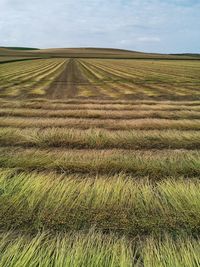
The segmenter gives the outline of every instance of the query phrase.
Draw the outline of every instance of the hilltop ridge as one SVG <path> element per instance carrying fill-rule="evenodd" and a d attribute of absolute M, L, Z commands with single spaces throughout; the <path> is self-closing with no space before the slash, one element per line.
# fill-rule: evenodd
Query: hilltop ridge
<path fill-rule="evenodd" d="M 120 49 L 112 48 L 103 48 L 91 47 L 69 48 L 53 48 L 41 49 L 37 48 L 19 47 L 0 47 L 0 56 L 5 57 L 3 56 L 12 57 L 40 57 L 49 58 L 53 57 L 74 58 L 100 58 L 133 59 L 172 59 L 199 59 L 200 54 L 170 54 L 150 53 Z"/>

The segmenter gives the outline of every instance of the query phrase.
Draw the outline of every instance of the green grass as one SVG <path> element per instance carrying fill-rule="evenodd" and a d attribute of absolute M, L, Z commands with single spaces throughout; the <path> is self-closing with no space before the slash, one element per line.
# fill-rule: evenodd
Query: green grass
<path fill-rule="evenodd" d="M 200 199 L 199 195 L 200 185 L 196 179 L 186 181 L 182 178 L 173 178 L 152 184 L 146 179 L 139 181 L 125 175 L 121 174 L 114 176 L 93 176 L 63 175 L 59 176 L 52 173 L 20 173 L 16 174 L 15 170 L 0 171 L 0 196 L 1 206 L 0 227 L 4 229 L 28 229 L 31 231 L 37 231 L 41 229 L 52 230 L 85 230 L 94 226 L 105 231 L 113 231 L 132 236 L 136 235 L 157 234 L 164 231 L 173 233 L 184 231 L 195 235 L 199 233 L 200 215 Z"/>
<path fill-rule="evenodd" d="M 135 242 L 126 240 L 123 238 L 118 238 L 112 235 L 105 236 L 97 232 L 91 231 L 87 234 L 79 233 L 73 233 L 62 236 L 58 235 L 52 238 L 46 233 L 42 233 L 32 238 L 28 236 L 22 235 L 13 238 L 16 233 L 9 232 L 1 235 L 0 258 L 0 266 L 9 267 L 33 267 L 37 266 L 48 267 L 98 267 L 138 267 L 142 266 L 147 267 L 196 267 L 200 265 L 199 256 L 200 250 L 198 241 L 191 238 L 180 238 L 175 241 L 166 235 L 163 241 L 151 238 L 144 242 L 140 241 Z"/>
<path fill-rule="evenodd" d="M 148 176 L 153 179 L 161 179 L 166 176 L 183 176 L 187 177 L 198 176 L 200 175 L 200 156 L 199 151 L 172 151 L 174 150 L 156 152 L 156 153 L 149 151 L 139 152 L 141 151 L 132 152 L 120 150 L 78 150 L 36 149 L 26 149 L 15 148 L 0 148 L 0 167 L 10 168 L 17 167 L 24 170 L 28 169 L 32 170 L 36 169 L 45 170 L 56 170 L 60 172 L 64 171 L 73 173 L 77 172 L 82 173 L 98 173 L 103 174 L 124 172 L 136 176 L 142 176 L 140 177 Z"/>

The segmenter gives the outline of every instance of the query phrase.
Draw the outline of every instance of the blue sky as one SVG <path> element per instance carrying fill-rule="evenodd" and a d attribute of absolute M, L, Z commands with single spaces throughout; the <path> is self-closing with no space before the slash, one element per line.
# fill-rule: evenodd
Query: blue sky
<path fill-rule="evenodd" d="M 26 0 L 0 0 L 0 46 L 14 46 L 49 47 L 110 47 L 152 52 L 174 53 L 179 52 L 200 52 L 200 0 L 168 0 L 164 1 L 158 0 L 66 0 L 34 0 L 30 1 Z"/>

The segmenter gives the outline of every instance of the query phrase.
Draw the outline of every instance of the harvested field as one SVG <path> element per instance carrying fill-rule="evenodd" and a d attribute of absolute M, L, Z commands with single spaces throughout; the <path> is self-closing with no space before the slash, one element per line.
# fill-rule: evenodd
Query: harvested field
<path fill-rule="evenodd" d="M 0 97 L 8 97 L 13 98 L 20 97 L 24 98 L 25 97 L 41 96 L 46 94 L 46 89 L 51 82 L 62 72 L 64 65 L 66 61 L 65 59 L 46 59 L 48 60 L 41 59 L 36 60 L 29 60 L 25 61 L 8 63 L 1 65 L 0 70 Z"/>
<path fill-rule="evenodd" d="M 163 100 L 200 100 L 200 94 L 199 90 L 200 82 L 199 74 L 200 72 L 200 60 L 149 60 L 119 60 L 109 59 L 105 60 L 99 59 L 42 59 L 38 60 L 3 64 L 0 70 L 0 76 L 1 96 L 15 96 L 23 97 L 44 96 L 45 98 L 56 99 L 80 98 L 109 99 L 152 100 L 150 99 Z M 36 86 L 41 89 L 32 89 Z M 45 90 L 42 89 L 45 84 Z"/>
<path fill-rule="evenodd" d="M 5 267 L 50 267 L 78 266 L 83 267 L 173 267 L 196 267 L 200 265 L 199 257 L 200 249 L 199 237 L 200 233 L 200 83 L 200 60 L 179 60 L 127 59 L 47 58 L 0 64 L 0 237 L 0 266 Z"/>

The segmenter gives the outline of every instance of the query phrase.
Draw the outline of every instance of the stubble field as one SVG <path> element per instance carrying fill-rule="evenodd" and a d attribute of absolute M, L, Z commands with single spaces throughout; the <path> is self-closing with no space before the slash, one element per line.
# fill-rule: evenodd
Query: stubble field
<path fill-rule="evenodd" d="M 200 132 L 200 60 L 86 59 L 50 58 L 0 64 L 0 237 L 0 267 L 50 267 L 99 267 L 200 267 L 200 246 L 199 242 L 200 226 Z"/>

